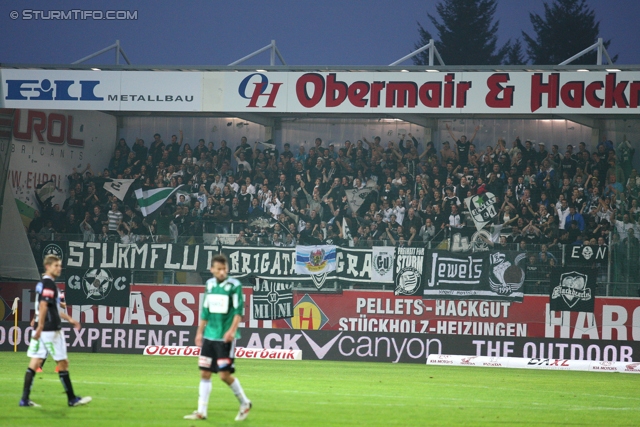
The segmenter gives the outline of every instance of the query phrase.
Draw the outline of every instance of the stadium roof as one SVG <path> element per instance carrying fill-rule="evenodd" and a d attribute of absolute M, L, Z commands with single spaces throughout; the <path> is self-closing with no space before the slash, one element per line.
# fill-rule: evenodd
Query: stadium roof
<path fill-rule="evenodd" d="M 423 72 L 427 71 L 436 72 L 562 72 L 589 71 L 597 72 L 616 71 L 640 72 L 640 64 L 632 65 L 513 65 L 448 65 L 444 66 L 410 65 L 398 65 L 394 66 L 376 65 L 366 66 L 360 65 L 346 66 L 342 65 L 338 66 L 325 65 L 317 66 L 279 65 L 272 66 L 266 65 L 237 65 L 233 66 L 221 65 L 181 65 L 177 66 L 157 65 L 75 64 L 24 64 L 0 63 L 0 68 L 11 69 L 67 70 L 135 71 L 194 71 L 198 72 L 209 71 L 228 71 L 251 72 L 257 71 L 280 72 L 402 72 Z"/>

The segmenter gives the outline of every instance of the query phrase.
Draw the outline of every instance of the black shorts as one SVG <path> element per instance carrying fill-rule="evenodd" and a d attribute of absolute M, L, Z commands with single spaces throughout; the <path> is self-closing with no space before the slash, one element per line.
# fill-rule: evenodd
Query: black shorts
<path fill-rule="evenodd" d="M 199 369 L 216 373 L 222 371 L 226 371 L 231 373 L 235 373 L 234 358 L 232 357 L 235 353 L 235 340 L 229 343 L 222 341 L 215 341 L 204 339 L 199 359 Z"/>

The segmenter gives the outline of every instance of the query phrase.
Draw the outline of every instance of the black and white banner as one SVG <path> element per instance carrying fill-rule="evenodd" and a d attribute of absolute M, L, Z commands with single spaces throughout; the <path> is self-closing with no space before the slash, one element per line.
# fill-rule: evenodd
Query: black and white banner
<path fill-rule="evenodd" d="M 318 281 L 319 276 L 299 275 L 295 274 L 295 248 L 223 246 L 222 251 L 229 259 L 230 269 L 230 274 L 236 277 L 250 277 L 279 278 L 288 277 L 300 283 L 312 284 L 319 289 L 336 280 L 345 282 L 370 283 L 372 279 L 372 249 L 340 247 L 336 247 L 336 269 L 323 276 L 322 280 Z"/>
<path fill-rule="evenodd" d="M 416 248 L 398 247 L 395 259 L 395 295 L 416 296 L 420 297 L 423 293 L 424 287 L 425 248 Z"/>
<path fill-rule="evenodd" d="M 565 267 L 557 267 L 552 269 L 550 277 L 550 310 L 559 311 L 594 312 L 595 302 L 597 269 L 593 268 L 586 268 L 576 269 Z"/>
<path fill-rule="evenodd" d="M 526 274 L 519 264 L 526 259 L 526 255 L 502 251 L 473 253 L 464 255 L 443 251 L 429 251 L 425 261 L 425 270 L 426 282 L 424 286 L 424 297 L 434 299 L 472 299 L 510 301 L 521 302 L 524 296 L 523 287 Z"/>
<path fill-rule="evenodd" d="M 65 294 L 66 302 L 70 305 L 86 305 L 84 306 L 96 305 L 118 307 L 129 307 L 130 299 L 130 282 L 131 272 L 127 270 L 95 268 L 85 269 L 70 269 L 67 269 L 67 279 L 65 289 Z"/>
<path fill-rule="evenodd" d="M 572 263 L 590 264 L 597 263 L 604 263 L 608 262 L 608 246 L 585 245 L 587 246 L 567 246 L 565 249 L 565 264 Z"/>
<path fill-rule="evenodd" d="M 490 192 L 487 192 L 481 195 L 475 195 L 471 197 L 465 198 L 464 202 L 478 231 L 480 230 L 495 217 L 497 216 L 496 204 L 497 200 L 494 194 Z"/>
<path fill-rule="evenodd" d="M 68 255 L 63 265 L 68 268 L 77 268 L 92 269 L 90 268 L 145 270 L 171 270 L 199 272 L 208 270 L 214 255 L 218 253 L 218 245 L 185 245 L 166 243 L 148 243 L 132 244 L 110 243 L 80 242 L 68 242 Z"/>
<path fill-rule="evenodd" d="M 287 318 L 291 318 L 293 311 L 293 280 L 284 280 L 256 278 L 256 283 L 253 288 L 253 317 L 257 320 L 271 320 Z"/>
<path fill-rule="evenodd" d="M 458 229 L 451 229 L 451 233 L 449 239 L 449 250 L 452 252 L 485 252 L 490 250 L 489 242 L 493 241 L 492 233 L 485 229 L 477 230 L 471 227 L 465 227 Z"/>
<path fill-rule="evenodd" d="M 392 246 L 373 246 L 372 251 L 372 265 L 371 278 L 373 282 L 380 283 L 392 283 L 394 280 L 394 272 L 395 254 L 396 248 Z"/>
<path fill-rule="evenodd" d="M 116 196 L 117 199 L 123 201 L 129 189 L 135 180 L 136 179 L 112 179 L 111 181 L 105 182 L 103 186 L 105 190 Z"/>
<path fill-rule="evenodd" d="M 45 256 L 50 255 L 54 255 L 60 258 L 64 263 L 67 242 L 59 241 L 61 242 L 51 241 L 45 243 L 42 247 L 42 253 L 41 260 L 43 260 Z"/>

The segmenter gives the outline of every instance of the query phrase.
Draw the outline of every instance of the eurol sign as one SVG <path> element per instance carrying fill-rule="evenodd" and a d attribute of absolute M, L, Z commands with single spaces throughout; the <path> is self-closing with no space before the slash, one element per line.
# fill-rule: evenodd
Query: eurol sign
<path fill-rule="evenodd" d="M 334 113 L 388 114 L 392 113 L 536 115 L 567 114 L 639 114 L 640 96 L 640 72 L 631 71 L 561 72 L 548 71 L 456 72 L 292 72 L 284 71 L 256 72 L 218 71 L 214 72 L 43 70 L 1 69 L 0 107 L 11 108 L 119 111 L 211 112 Z"/>

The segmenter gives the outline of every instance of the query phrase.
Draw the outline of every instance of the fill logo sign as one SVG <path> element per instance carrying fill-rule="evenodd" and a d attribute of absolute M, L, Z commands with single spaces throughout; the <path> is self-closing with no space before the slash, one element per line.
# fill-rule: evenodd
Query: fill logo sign
<path fill-rule="evenodd" d="M 285 321 L 292 329 L 313 330 L 320 330 L 328 323 L 329 319 L 311 297 L 306 293 L 295 305 L 293 309 L 293 316 Z"/>
<path fill-rule="evenodd" d="M 105 97 L 99 97 L 94 93 L 95 89 L 101 82 L 98 80 L 83 80 L 79 81 L 71 80 L 53 80 L 53 82 L 49 79 L 30 79 L 28 80 L 6 80 L 6 93 L 5 100 L 24 100 L 47 101 L 103 101 Z"/>

